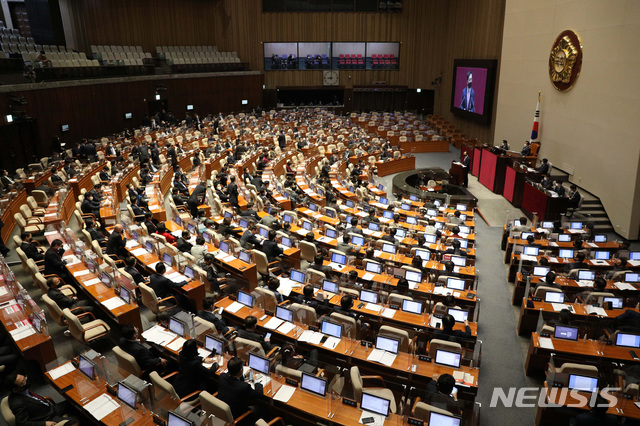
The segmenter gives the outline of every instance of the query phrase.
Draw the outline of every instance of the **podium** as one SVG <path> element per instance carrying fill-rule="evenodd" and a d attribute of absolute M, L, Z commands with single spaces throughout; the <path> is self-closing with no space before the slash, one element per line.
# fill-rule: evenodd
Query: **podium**
<path fill-rule="evenodd" d="M 488 149 L 483 149 L 482 152 L 481 162 L 479 176 L 479 182 L 496 194 L 502 194 L 504 188 L 506 168 L 507 166 L 508 158 L 504 156 L 500 156 L 492 152 Z"/>
<path fill-rule="evenodd" d="M 465 172 L 464 167 L 460 164 L 452 161 L 451 167 L 449 171 L 450 179 L 450 183 L 461 186 L 464 182 Z"/>

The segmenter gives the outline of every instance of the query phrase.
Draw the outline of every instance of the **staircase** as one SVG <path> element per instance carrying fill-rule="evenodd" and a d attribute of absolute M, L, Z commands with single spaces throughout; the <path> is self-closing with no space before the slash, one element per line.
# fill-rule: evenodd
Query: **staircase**
<path fill-rule="evenodd" d="M 615 231 L 602 204 L 600 200 L 592 195 L 583 191 L 580 191 L 581 195 L 584 197 L 581 208 L 573 214 L 573 218 L 582 219 L 586 221 L 590 221 L 594 223 L 596 233 L 613 233 Z"/>

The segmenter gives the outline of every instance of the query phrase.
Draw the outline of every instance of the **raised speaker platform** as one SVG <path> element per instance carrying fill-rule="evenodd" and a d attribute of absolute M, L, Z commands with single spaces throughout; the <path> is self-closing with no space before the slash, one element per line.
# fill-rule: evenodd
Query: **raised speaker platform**
<path fill-rule="evenodd" d="M 393 193 L 398 198 L 414 195 L 423 200 L 427 199 L 438 200 L 452 204 L 465 204 L 471 208 L 476 206 L 477 202 L 477 198 L 464 188 L 460 186 L 447 183 L 443 183 L 443 181 L 448 182 L 450 178 L 448 172 L 441 168 L 426 168 L 399 173 L 393 178 Z M 427 184 L 429 180 L 434 180 L 438 185 L 434 191 L 427 191 Z"/>

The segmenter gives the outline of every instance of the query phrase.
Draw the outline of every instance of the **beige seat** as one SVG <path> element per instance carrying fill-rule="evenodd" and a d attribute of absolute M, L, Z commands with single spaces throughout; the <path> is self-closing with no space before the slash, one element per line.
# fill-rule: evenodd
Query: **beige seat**
<path fill-rule="evenodd" d="M 22 233 L 30 233 L 34 235 L 42 235 L 45 229 L 45 225 L 40 222 L 27 222 L 21 213 L 15 213 L 14 218 L 20 229 Z"/>
<path fill-rule="evenodd" d="M 428 421 L 431 412 L 433 412 L 450 416 L 454 416 L 454 414 L 448 411 L 431 405 L 421 401 L 417 401 L 414 405 L 411 412 L 412 416 L 419 419 L 424 421 Z"/>
<path fill-rule="evenodd" d="M 392 391 L 386 388 L 384 384 L 384 381 L 381 376 L 361 376 L 358 366 L 353 366 L 350 371 L 350 375 L 353 387 L 354 396 L 356 401 L 360 401 L 362 398 L 362 392 L 364 391 L 368 393 L 391 401 L 390 410 L 393 414 L 397 412 L 395 397 Z M 377 380 L 383 387 L 364 387 L 364 380 Z"/>
<path fill-rule="evenodd" d="M 263 310 L 268 310 L 272 312 L 275 312 L 278 302 L 274 293 L 270 289 L 259 287 L 255 287 L 254 291 L 261 295 L 264 301 L 263 305 Z"/>
<path fill-rule="evenodd" d="M 151 389 L 153 389 L 154 397 L 155 401 L 162 399 L 165 393 L 174 401 L 178 401 L 181 403 L 191 400 L 195 400 L 198 395 L 199 395 L 200 391 L 195 391 L 182 398 L 180 398 L 172 384 L 167 379 L 174 377 L 178 374 L 178 372 L 174 372 L 168 375 L 161 377 L 156 371 L 152 371 L 149 375 L 150 380 L 153 385 Z"/>
<path fill-rule="evenodd" d="M 303 304 L 293 303 L 289 306 L 295 312 L 299 322 L 307 325 L 316 326 L 317 320 L 317 315 L 316 311 L 311 307 Z"/>
<path fill-rule="evenodd" d="M 78 316 L 74 315 L 68 308 L 63 310 L 63 314 L 67 320 L 71 334 L 75 339 L 84 344 L 87 344 L 95 340 L 108 335 L 110 328 L 103 320 L 96 320 L 92 313 L 88 312 L 82 314 Z M 82 324 L 79 319 L 88 315 L 95 319 L 85 324 Z"/>
<path fill-rule="evenodd" d="M 416 337 L 411 338 L 408 331 L 386 325 L 382 325 L 379 330 L 378 335 L 385 335 L 393 337 L 400 339 L 399 350 L 403 352 L 406 352 L 413 353 Z"/>
<path fill-rule="evenodd" d="M 287 367 L 280 364 L 278 364 L 275 370 L 276 374 L 278 374 L 287 378 L 288 378 L 299 381 L 302 379 L 302 371 Z"/>
<path fill-rule="evenodd" d="M 561 293 L 562 293 L 562 290 L 553 287 L 545 286 L 539 286 L 535 288 L 534 298 L 535 297 L 540 298 L 544 300 L 545 298 L 546 293 L 550 292 Z"/>
<path fill-rule="evenodd" d="M 306 271 L 309 276 L 309 282 L 314 285 L 320 285 L 326 278 L 326 274 L 315 269 L 308 268 Z"/>
<path fill-rule="evenodd" d="M 45 207 L 49 204 L 49 198 L 45 192 L 40 190 L 33 190 L 32 192 L 31 190 L 31 195 L 35 200 L 38 206 Z"/>
<path fill-rule="evenodd" d="M 178 303 L 174 296 L 169 296 L 162 299 L 158 299 L 154 290 L 150 287 L 143 283 L 139 283 L 138 288 L 140 289 L 142 301 L 143 305 L 153 312 L 154 314 L 158 315 L 164 311 L 178 305 Z M 164 304 L 163 303 L 172 301 L 172 305 Z"/>
<path fill-rule="evenodd" d="M 439 349 L 445 350 L 451 352 L 458 353 L 462 354 L 462 348 L 460 343 L 458 343 L 437 339 L 432 339 L 429 343 L 428 352 L 429 356 L 433 359 L 435 359 L 436 350 Z"/>
<path fill-rule="evenodd" d="M 300 255 L 301 259 L 313 264 L 314 259 L 318 252 L 315 244 L 305 241 L 299 241 Z"/>
<path fill-rule="evenodd" d="M 342 329 L 342 336 L 354 339 L 358 338 L 358 324 L 354 318 L 336 312 L 330 313 L 330 318 L 335 322 L 343 326 Z"/>
<path fill-rule="evenodd" d="M 113 351 L 117 361 L 118 367 L 140 378 L 143 372 L 143 371 L 134 357 L 128 353 L 118 346 L 114 346 Z"/>
<path fill-rule="evenodd" d="M 395 293 L 390 293 L 388 299 L 388 304 L 391 305 L 402 306 L 404 300 L 414 301 L 412 297 Z"/>
<path fill-rule="evenodd" d="M 593 292 L 589 293 L 584 302 L 585 305 L 593 304 L 597 303 L 601 305 L 602 305 L 602 302 L 605 297 L 614 297 L 616 296 L 612 293 L 608 292 Z"/>
<path fill-rule="evenodd" d="M 63 310 L 58 306 L 56 302 L 49 298 L 47 294 L 42 295 L 42 299 L 48 309 L 50 317 L 59 325 L 66 327 L 67 323 Z M 80 309 L 79 307 L 75 309 Z"/>
<path fill-rule="evenodd" d="M 253 254 L 253 258 L 256 265 L 256 268 L 259 273 L 264 276 L 268 276 L 270 272 L 276 272 L 279 270 L 279 266 L 274 265 L 278 262 L 269 263 L 267 257 L 265 253 L 261 251 L 253 249 L 251 252 Z"/>
<path fill-rule="evenodd" d="M 47 294 L 48 290 L 46 279 L 41 273 L 35 273 L 34 280 L 40 289 L 43 295 Z M 63 285 L 58 287 L 58 290 L 62 292 L 65 296 L 70 297 L 77 295 L 75 288 L 70 285 Z"/>
<path fill-rule="evenodd" d="M 234 341 L 237 349 L 240 352 L 243 348 L 246 350 L 256 354 L 263 357 L 267 357 L 261 344 L 257 342 L 239 337 L 236 337 Z"/>
<path fill-rule="evenodd" d="M 560 367 L 555 370 L 556 373 L 573 374 L 583 375 L 593 377 L 598 377 L 598 368 L 595 366 L 584 364 L 571 363 L 567 362 Z"/>
<path fill-rule="evenodd" d="M 212 395 L 206 391 L 202 391 L 199 395 L 199 400 L 201 408 L 206 413 L 214 415 L 217 418 L 232 425 L 236 425 L 251 413 L 250 409 L 236 419 L 234 418 L 230 408 L 226 403 Z"/>

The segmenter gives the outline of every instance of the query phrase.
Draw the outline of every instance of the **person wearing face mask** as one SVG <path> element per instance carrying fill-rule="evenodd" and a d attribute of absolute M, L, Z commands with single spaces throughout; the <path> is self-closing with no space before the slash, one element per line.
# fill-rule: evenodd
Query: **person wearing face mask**
<path fill-rule="evenodd" d="M 66 420 L 66 426 L 79 426 L 79 422 L 77 418 L 63 416 L 70 408 L 67 402 L 57 404 L 29 390 L 31 383 L 27 376 L 17 372 L 12 372 L 6 376 L 6 387 L 11 389 L 8 399 L 9 407 L 14 415 L 16 425 L 35 426 L 54 426 L 61 421 Z"/>

